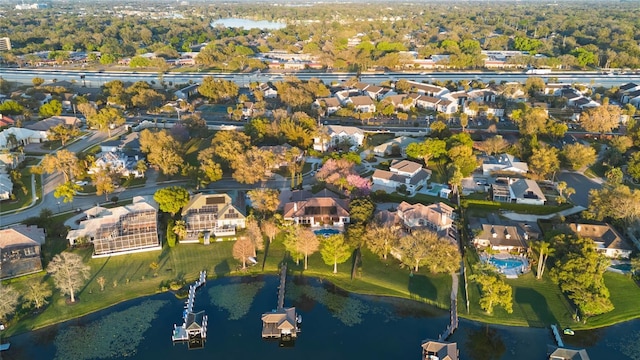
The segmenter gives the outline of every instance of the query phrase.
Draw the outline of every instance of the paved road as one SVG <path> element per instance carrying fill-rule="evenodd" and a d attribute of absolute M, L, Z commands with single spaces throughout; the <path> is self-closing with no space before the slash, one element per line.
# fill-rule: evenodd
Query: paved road
<path fill-rule="evenodd" d="M 618 86 L 628 82 L 640 82 L 640 75 L 636 74 L 603 75 L 592 72 L 556 72 L 544 75 L 528 74 L 521 72 L 488 72 L 434 72 L 412 73 L 397 72 L 377 73 L 364 73 L 360 75 L 360 80 L 364 82 L 378 84 L 386 80 L 410 79 L 418 81 L 453 80 L 453 81 L 475 79 L 487 82 L 494 81 L 498 83 L 503 81 L 512 82 L 524 82 L 531 76 L 542 77 L 546 82 L 550 78 L 555 78 L 560 82 L 569 84 L 578 82 L 607 87 Z M 79 81 L 81 74 L 85 76 L 86 86 L 96 88 L 101 86 L 105 83 L 117 79 L 126 79 L 130 81 L 158 81 L 158 73 L 110 71 L 103 72 L 43 69 L 27 69 L 1 68 L 5 80 L 14 81 L 27 84 L 31 84 L 33 77 L 40 77 L 47 81 L 56 80 Z M 176 83 L 201 82 L 206 75 L 233 81 L 242 86 L 247 86 L 251 82 L 258 82 L 279 81 L 290 75 L 294 75 L 303 80 L 307 80 L 311 78 L 319 78 L 327 83 L 345 81 L 357 75 L 353 73 L 297 72 L 289 74 L 268 72 L 243 74 L 233 73 L 214 73 L 195 72 L 191 73 L 167 73 L 163 75 L 164 81 Z"/>
<path fill-rule="evenodd" d="M 557 180 L 566 182 L 568 187 L 575 189 L 576 193 L 569 198 L 575 204 L 579 206 L 588 207 L 588 196 L 591 189 L 602 189 L 602 184 L 594 181 L 586 176 L 578 172 L 574 172 L 562 171 L 557 176 Z"/>

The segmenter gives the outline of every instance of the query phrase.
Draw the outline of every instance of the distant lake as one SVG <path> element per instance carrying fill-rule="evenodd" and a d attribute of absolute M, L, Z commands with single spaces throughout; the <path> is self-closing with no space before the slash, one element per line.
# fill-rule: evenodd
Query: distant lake
<path fill-rule="evenodd" d="M 231 18 L 223 18 L 211 22 L 211 26 L 214 27 L 221 25 L 225 27 L 250 29 L 255 28 L 272 30 L 286 28 L 286 23 L 273 22 L 265 20 L 259 20 L 259 21 L 247 19 Z"/>
<path fill-rule="evenodd" d="M 273 309 L 276 304 L 278 280 L 275 276 L 229 277 L 211 281 L 197 292 L 194 310 L 205 310 L 209 317 L 208 337 L 204 349 L 188 350 L 185 344 L 172 344 L 171 339 L 173 324 L 180 321 L 184 303 L 169 292 L 129 301 L 78 319 L 8 339 L 12 348 L 1 355 L 3 360 L 96 359 L 239 359 L 281 360 L 374 359 L 415 360 L 420 359 L 420 344 L 423 339 L 436 338 L 448 323 L 448 313 L 421 303 L 407 300 L 348 294 L 323 281 L 312 278 L 291 278 L 287 285 L 286 306 L 295 306 L 303 318 L 302 331 L 293 348 L 280 348 L 277 342 L 262 340 L 260 315 Z M 550 330 L 520 327 L 490 326 L 461 319 L 460 327 L 450 340 L 458 342 L 461 360 L 497 360 L 502 359 L 537 360 L 546 359 L 547 346 L 553 343 Z M 591 359 L 640 359 L 640 320 L 636 320 L 603 329 L 579 332 L 565 339 L 570 345 L 587 348 Z"/>

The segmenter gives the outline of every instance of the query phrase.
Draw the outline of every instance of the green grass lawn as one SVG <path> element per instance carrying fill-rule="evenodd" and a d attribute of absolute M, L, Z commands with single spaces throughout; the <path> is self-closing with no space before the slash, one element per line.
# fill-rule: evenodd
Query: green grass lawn
<path fill-rule="evenodd" d="M 91 277 L 77 294 L 78 304 L 66 305 L 64 297 L 55 291 L 48 307 L 38 314 L 31 314 L 28 309 L 20 312 L 20 320 L 9 324 L 7 335 L 17 334 L 88 314 L 126 300 L 159 292 L 171 282 L 187 284 L 195 280 L 201 270 L 207 270 L 209 278 L 237 275 L 276 274 L 286 252 L 280 236 L 263 251 L 258 252 L 258 265 L 249 268 L 244 272 L 240 271 L 238 262 L 232 258 L 233 241 L 216 242 L 207 246 L 196 244 L 179 244 L 173 248 L 166 247 L 159 251 L 92 259 L 90 249 L 73 250 L 84 257 L 91 270 Z M 470 309 L 468 314 L 465 303 L 463 281 L 459 295 L 459 316 L 474 320 L 508 325 L 542 327 L 553 323 L 578 329 L 609 325 L 619 321 L 640 317 L 640 309 L 637 305 L 640 290 L 628 276 L 606 273 L 605 280 L 616 308 L 612 313 L 589 319 L 586 324 L 576 323 L 572 320 L 573 309 L 557 286 L 548 279 L 537 281 L 531 273 L 507 282 L 513 287 L 514 306 L 512 315 L 498 308 L 489 316 L 478 306 L 479 290 L 477 285 L 469 284 Z M 362 266 L 356 270 L 355 277 L 351 279 L 351 260 L 338 265 L 338 274 L 332 274 L 333 267 L 324 263 L 318 252 L 309 257 L 309 268 L 304 270 L 302 260 L 299 265 L 290 260 L 289 270 L 292 274 L 319 277 L 325 279 L 346 290 L 357 293 L 408 298 L 445 309 L 449 307 L 451 277 L 447 274 L 431 274 L 423 269 L 409 277 L 410 270 L 402 266 L 394 259 L 382 260 L 364 248 L 362 254 Z M 53 255 L 66 249 L 66 239 L 49 239 L 42 251 L 46 263 Z M 4 282 L 19 290 L 24 288 L 27 280 L 32 278 L 43 279 L 53 285 L 50 278 L 44 272 Z M 102 291 L 97 280 L 102 276 L 105 280 L 105 287 Z M 159 266 L 155 272 L 150 266 L 155 261 Z M 468 256 L 467 261 L 476 262 L 478 257 Z"/>
<path fill-rule="evenodd" d="M 80 300 L 75 305 L 66 305 L 65 298 L 55 291 L 48 307 L 37 315 L 23 314 L 20 320 L 8 327 L 7 336 L 28 331 L 87 314 L 130 299 L 155 293 L 161 291 L 161 285 L 173 281 L 188 283 L 194 281 L 201 270 L 207 270 L 210 278 L 243 274 L 239 269 L 239 262 L 232 258 L 233 241 L 213 243 L 207 246 L 196 244 L 180 244 L 173 248 L 165 247 L 162 251 L 116 256 L 108 258 L 91 259 L 91 249 L 73 250 L 83 256 L 91 269 L 91 277 L 77 295 Z M 364 249 L 361 268 L 354 280 L 350 280 L 351 260 L 338 265 L 338 274 L 332 274 L 332 266 L 324 264 L 318 252 L 309 258 L 309 270 L 304 270 L 302 262 L 298 265 L 291 262 L 290 271 L 296 275 L 315 276 L 324 278 L 349 291 L 366 294 L 384 295 L 410 298 L 444 308 L 448 308 L 451 280 L 449 275 L 432 275 L 422 270 L 410 277 L 408 268 L 401 269 L 396 260 L 383 261 Z M 277 274 L 279 266 L 286 253 L 281 239 L 277 239 L 269 246 L 263 273 Z M 66 248 L 65 239 L 59 239 L 50 243 L 43 251 L 47 259 Z M 19 289 L 24 288 L 27 278 L 34 278 L 51 280 L 43 273 L 11 280 L 11 285 Z M 247 274 L 262 273 L 262 263 L 265 259 L 264 252 L 258 252 L 259 265 L 247 269 Z M 97 280 L 103 276 L 106 283 L 103 292 Z M 148 266 L 156 261 L 160 267 L 155 272 Z"/>
<path fill-rule="evenodd" d="M 630 277 L 609 272 L 604 273 L 605 283 L 609 289 L 615 308 L 612 312 L 587 319 L 587 323 L 577 322 L 572 319 L 576 309 L 568 300 L 556 285 L 546 275 L 540 280 L 536 279 L 534 273 L 530 272 L 516 279 L 507 279 L 506 282 L 513 288 L 513 313 L 509 314 L 501 308 L 495 308 L 493 314 L 489 315 L 481 309 L 479 305 L 480 292 L 478 284 L 470 283 L 468 287 L 470 302 L 470 308 L 467 314 L 464 295 L 464 289 L 462 285 L 458 296 L 459 306 L 459 316 L 483 322 L 517 326 L 542 327 L 547 327 L 552 324 L 557 324 L 561 327 L 569 327 L 576 330 L 594 328 L 606 326 L 640 317 L 640 309 L 637 302 L 640 297 L 640 289 Z M 466 266 L 477 261 L 477 256 L 469 255 L 466 260 Z"/>
<path fill-rule="evenodd" d="M 31 167 L 27 167 L 21 170 L 22 176 L 22 180 L 27 190 L 26 194 L 23 193 L 21 189 L 14 189 L 15 200 L 5 200 L 0 203 L 0 212 L 15 210 L 23 208 L 31 204 L 33 194 L 32 193 L 32 176 L 36 181 L 36 195 L 40 201 L 42 194 L 41 183 L 42 179 L 40 175 L 35 175 L 30 173 Z"/>

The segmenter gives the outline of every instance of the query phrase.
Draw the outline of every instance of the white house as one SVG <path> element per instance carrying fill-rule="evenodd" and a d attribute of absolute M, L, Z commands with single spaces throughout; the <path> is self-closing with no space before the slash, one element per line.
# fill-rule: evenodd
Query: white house
<path fill-rule="evenodd" d="M 372 113 L 376 111 L 376 106 L 372 99 L 368 96 L 355 96 L 347 98 L 346 103 L 352 103 L 356 111 L 363 113 Z"/>
<path fill-rule="evenodd" d="M 208 243 L 211 237 L 232 236 L 236 234 L 236 229 L 241 229 L 245 228 L 246 218 L 243 211 L 234 205 L 230 196 L 226 194 L 199 194 L 193 195 L 188 204 L 184 206 L 181 214 L 186 224 L 187 230 L 187 234 L 185 240 L 188 242 L 198 242 L 201 235 L 205 243 Z"/>
<path fill-rule="evenodd" d="M 519 179 L 510 182 L 510 190 L 512 202 L 520 204 L 540 205 L 544 205 L 546 201 L 546 197 L 545 197 L 537 183 L 533 180 L 527 179 Z"/>
<path fill-rule="evenodd" d="M 318 151 L 326 151 L 333 146 L 337 145 L 342 142 L 347 142 L 353 145 L 361 146 L 364 140 L 365 135 L 363 130 L 359 128 L 350 126 L 330 125 L 322 127 L 322 134 L 319 136 L 314 138 L 314 149 Z"/>
<path fill-rule="evenodd" d="M 394 160 L 391 165 L 389 171 L 378 169 L 377 168 L 372 176 L 373 184 L 380 186 L 384 190 L 388 192 L 395 192 L 399 186 L 404 185 L 408 194 L 413 195 L 421 187 L 426 186 L 427 182 L 431 175 L 431 171 L 422 167 L 422 165 L 417 163 L 406 160 Z"/>
<path fill-rule="evenodd" d="M 278 94 L 277 90 L 270 86 L 269 84 L 265 83 L 261 83 L 258 88 L 259 90 L 263 92 L 265 98 L 268 99 L 272 99 L 276 98 Z"/>
<path fill-rule="evenodd" d="M 0 200 L 7 200 L 11 198 L 13 188 L 13 184 L 11 178 L 8 174 L 3 171 L 0 171 Z"/>
<path fill-rule="evenodd" d="M 47 131 L 41 131 L 31 130 L 24 128 L 11 127 L 0 132 L 0 149 L 12 149 L 18 146 L 22 146 L 33 143 L 41 143 L 47 140 Z"/>
<path fill-rule="evenodd" d="M 314 103 L 313 102 L 313 107 L 317 109 L 320 108 L 324 108 L 326 111 L 326 115 L 330 115 L 336 112 L 341 108 L 341 104 L 338 98 L 335 98 L 331 97 L 329 98 L 322 98 L 316 99 Z"/>
<path fill-rule="evenodd" d="M 435 97 L 441 97 L 448 93 L 450 91 L 446 88 L 429 84 L 421 83 L 413 81 L 408 81 L 414 91 L 420 94 Z"/>
<path fill-rule="evenodd" d="M 528 163 L 520 161 L 512 155 L 508 154 L 502 154 L 495 157 L 486 157 L 483 163 L 482 167 L 483 171 L 483 175 L 488 176 L 493 173 L 500 172 L 507 173 L 526 174 L 528 171 Z"/>

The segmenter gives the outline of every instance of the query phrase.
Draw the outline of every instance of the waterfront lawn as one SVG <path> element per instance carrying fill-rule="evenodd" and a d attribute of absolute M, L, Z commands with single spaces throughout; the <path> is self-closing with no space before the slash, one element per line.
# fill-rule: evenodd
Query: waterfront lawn
<path fill-rule="evenodd" d="M 480 290 L 478 284 L 470 283 L 468 287 L 470 302 L 470 308 L 467 314 L 462 283 L 458 298 L 459 304 L 459 316 L 482 322 L 516 326 L 547 327 L 552 324 L 558 324 L 561 328 L 568 327 L 577 330 L 594 328 L 606 326 L 640 317 L 640 309 L 637 305 L 637 300 L 640 296 L 640 289 L 629 276 L 607 272 L 604 276 L 606 285 L 610 292 L 615 309 L 611 312 L 587 319 L 586 323 L 574 321 L 575 308 L 561 291 L 559 287 L 550 280 L 548 276 L 544 276 L 540 281 L 536 279 L 534 273 L 530 272 L 516 279 L 506 279 L 507 283 L 513 288 L 513 313 L 509 314 L 501 308 L 496 307 L 493 314 L 489 315 L 479 307 Z M 476 255 L 467 255 L 465 263 L 469 270 L 469 260 L 473 263 L 478 261 Z"/>
<path fill-rule="evenodd" d="M 7 329 L 7 335 L 19 333 L 39 328 L 106 308 L 123 301 L 155 293 L 161 291 L 161 283 L 167 284 L 173 281 L 188 283 L 196 279 L 200 270 L 207 270 L 210 276 L 220 276 L 229 274 L 234 267 L 235 263 L 231 255 L 232 242 L 219 242 L 208 246 L 185 244 L 170 248 L 166 247 L 161 251 L 116 256 L 108 258 L 91 259 L 91 249 L 74 250 L 82 255 L 91 269 L 91 276 L 85 285 L 76 295 L 80 300 L 75 305 L 66 305 L 65 300 L 56 289 L 49 306 L 38 315 L 25 317 Z M 97 280 L 100 276 L 105 278 L 105 288 L 102 292 Z M 20 278 L 15 281 L 16 288 L 20 288 L 26 279 Z M 148 266 L 153 262 L 157 262 L 159 267 L 155 272 Z M 46 274 L 42 273 L 37 277 L 44 278 Z"/>
<path fill-rule="evenodd" d="M 409 268 L 401 268 L 399 262 L 390 256 L 386 261 L 373 254 L 367 249 L 362 249 L 362 266 L 356 272 L 356 276 L 351 280 L 352 259 L 338 265 L 338 273 L 333 275 L 333 265 L 326 265 L 319 252 L 310 256 L 308 269 L 304 270 L 303 259 L 298 266 L 293 261 L 288 265 L 293 274 L 323 278 L 347 291 L 363 294 L 391 296 L 409 298 L 448 309 L 450 305 L 449 301 L 452 281 L 450 274 L 430 274 L 425 267 L 411 277 Z M 265 273 L 277 273 L 279 265 L 284 258 L 285 249 L 280 235 L 269 246 L 267 259 L 265 266 Z"/>
<path fill-rule="evenodd" d="M 590 328 L 610 325 L 614 323 L 630 320 L 636 318 L 640 318 L 640 308 L 638 305 L 638 299 L 640 299 L 640 288 L 630 276 L 609 272 L 605 272 L 604 277 L 605 283 L 610 293 L 610 298 L 615 308 L 612 312 L 597 316 L 588 319 L 585 326 Z"/>

